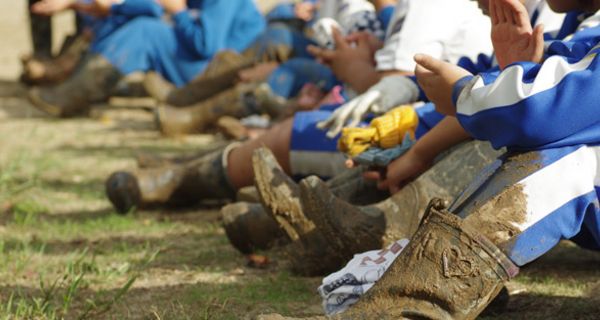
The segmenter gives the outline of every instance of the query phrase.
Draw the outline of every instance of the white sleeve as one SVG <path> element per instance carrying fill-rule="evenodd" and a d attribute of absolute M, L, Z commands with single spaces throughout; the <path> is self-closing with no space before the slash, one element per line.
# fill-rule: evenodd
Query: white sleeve
<path fill-rule="evenodd" d="M 440 59 L 455 63 L 461 56 L 470 55 L 476 55 L 480 53 L 491 53 L 492 48 L 490 38 L 490 21 L 477 8 L 475 2 L 462 0 L 400 0 L 405 3 L 407 11 L 401 28 L 394 27 L 395 22 L 393 18 L 388 36 L 382 49 L 376 53 L 377 69 L 381 71 L 390 70 L 413 71 L 415 67 L 414 55 L 418 53 L 424 53 Z M 465 24 L 469 29 L 465 30 Z"/>
<path fill-rule="evenodd" d="M 375 7 L 369 1 L 365 0 L 322 0 L 319 7 L 318 16 L 320 18 L 326 18 L 324 17 L 332 18 L 339 23 L 350 18 L 354 14 L 358 12 L 367 11 L 375 11 Z"/>

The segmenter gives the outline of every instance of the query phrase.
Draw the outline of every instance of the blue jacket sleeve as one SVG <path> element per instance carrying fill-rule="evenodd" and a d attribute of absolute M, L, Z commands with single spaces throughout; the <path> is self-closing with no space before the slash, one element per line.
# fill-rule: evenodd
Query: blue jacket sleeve
<path fill-rule="evenodd" d="M 194 16 L 191 10 L 183 11 L 173 16 L 175 33 L 181 43 L 198 56 L 204 58 L 210 57 L 223 48 L 228 48 L 240 51 L 249 45 L 264 29 L 266 23 L 263 16 L 259 13 L 252 1 L 248 0 L 230 0 L 226 1 L 208 0 L 204 4 L 198 16 Z"/>
<path fill-rule="evenodd" d="M 387 30 L 394 13 L 395 6 L 391 5 L 390 6 L 386 6 L 380 10 L 377 14 L 379 20 L 382 24 L 382 26 L 383 30 Z"/>
<path fill-rule="evenodd" d="M 121 15 L 130 17 L 143 16 L 160 17 L 163 13 L 163 8 L 157 1 L 153 0 L 126 0 L 121 3 L 112 5 L 111 10 L 111 14 L 116 15 Z"/>
<path fill-rule="evenodd" d="M 593 47 L 599 42 L 600 37 L 591 42 L 581 42 L 576 44 L 560 42 L 555 43 L 556 48 L 550 51 L 563 53 L 550 56 L 541 64 L 521 62 L 510 65 L 502 71 L 484 72 L 473 78 L 462 79 L 455 85 L 457 113 L 457 118 L 465 129 L 475 138 L 490 141 L 495 148 L 507 147 L 517 149 L 538 149 L 551 146 L 558 146 L 557 142 L 584 131 L 600 122 L 600 110 L 597 97 L 600 90 L 600 68 L 597 56 L 600 47 Z M 586 131 L 586 140 L 580 143 L 600 142 L 600 129 L 595 133 Z"/>
<path fill-rule="evenodd" d="M 491 56 L 483 54 L 478 54 L 477 61 L 473 61 L 468 57 L 463 57 L 458 61 L 457 65 L 468 71 L 473 74 L 478 74 L 483 72 L 487 72 L 495 67 L 496 67 L 494 61 L 494 56 Z"/>

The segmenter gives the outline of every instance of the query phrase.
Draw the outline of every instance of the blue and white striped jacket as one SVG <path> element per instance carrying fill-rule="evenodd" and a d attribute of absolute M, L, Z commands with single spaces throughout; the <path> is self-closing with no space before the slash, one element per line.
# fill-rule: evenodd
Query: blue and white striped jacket
<path fill-rule="evenodd" d="M 589 145 L 600 145 L 600 61 L 597 54 L 600 50 L 600 11 L 581 23 L 575 32 L 564 40 L 551 42 L 548 46 L 543 63 L 520 62 L 509 65 L 502 71 L 497 70 L 480 73 L 476 76 L 465 77 L 456 83 L 453 97 L 457 110 L 457 118 L 464 128 L 477 139 L 490 141 L 495 148 L 505 147 L 518 150 L 533 150 L 584 144 Z"/>

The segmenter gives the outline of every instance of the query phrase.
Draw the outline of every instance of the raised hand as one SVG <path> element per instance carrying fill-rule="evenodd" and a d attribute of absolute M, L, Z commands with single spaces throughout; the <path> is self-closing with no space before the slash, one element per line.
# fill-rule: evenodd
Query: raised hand
<path fill-rule="evenodd" d="M 437 111 L 445 115 L 454 116 L 456 113 L 456 108 L 453 103 L 452 98 L 453 89 L 457 81 L 466 76 L 471 75 L 468 71 L 455 65 L 439 60 L 427 55 L 419 54 L 414 57 L 417 64 L 415 71 L 418 83 L 424 91 L 429 100 L 434 103 Z"/>
<path fill-rule="evenodd" d="M 356 67 L 365 64 L 374 65 L 373 56 L 370 45 L 365 38 L 361 38 L 354 46 L 345 39 L 340 30 L 333 27 L 332 34 L 335 45 L 334 50 L 326 49 L 311 45 L 308 46 L 308 51 L 313 55 L 321 62 L 329 66 L 332 70 L 338 79 L 344 82 L 350 82 L 352 78 L 357 77 Z"/>
<path fill-rule="evenodd" d="M 527 61 L 537 63 L 541 62 L 544 48 L 543 33 L 543 26 L 539 25 L 533 29 L 532 28 L 526 8 L 519 0 L 490 0 L 490 15 L 492 22 L 492 32 L 491 36 L 497 60 L 501 69 L 513 63 L 521 61 Z"/>

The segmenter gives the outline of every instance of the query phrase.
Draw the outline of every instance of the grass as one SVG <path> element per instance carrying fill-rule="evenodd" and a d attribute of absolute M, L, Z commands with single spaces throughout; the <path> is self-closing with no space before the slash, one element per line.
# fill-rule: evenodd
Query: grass
<path fill-rule="evenodd" d="M 295 277 L 286 270 L 284 256 L 277 251 L 266 253 L 273 262 L 267 270 L 247 268 L 245 259 L 231 247 L 221 227 L 217 209 L 208 208 L 179 212 L 161 210 L 120 216 L 114 212 L 104 196 L 103 181 L 112 171 L 135 168 L 132 157 L 138 150 L 153 151 L 168 154 L 193 151 L 210 143 L 211 137 L 194 137 L 183 140 L 160 139 L 154 131 L 138 129 L 151 126 L 152 115 L 136 111 L 108 111 L 100 121 L 92 119 L 57 121 L 45 119 L 12 119 L 0 125 L 0 319 L 249 319 L 259 314 L 275 312 L 298 317 L 321 313 L 320 300 L 315 291 L 321 279 Z M 564 244 L 548 256 L 522 271 L 514 283 L 525 290 L 515 295 L 505 313 L 488 319 L 589 319 L 599 314 L 600 278 L 600 255 Z M 123 127 L 127 121 L 136 122 L 135 131 Z"/>

